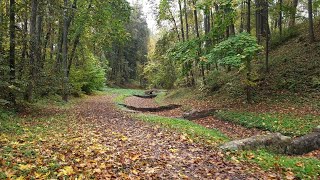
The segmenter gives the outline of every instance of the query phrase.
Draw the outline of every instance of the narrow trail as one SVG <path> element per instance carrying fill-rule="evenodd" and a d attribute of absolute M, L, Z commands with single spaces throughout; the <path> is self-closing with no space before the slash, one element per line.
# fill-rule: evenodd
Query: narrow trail
<path fill-rule="evenodd" d="M 132 119 L 130 116 L 120 111 L 115 108 L 110 96 L 96 96 L 89 98 L 75 108 L 76 116 L 84 122 L 92 124 L 97 131 L 102 134 L 106 146 L 110 150 L 108 156 L 113 157 L 107 162 L 113 165 L 109 167 L 109 176 L 102 175 L 98 177 L 102 179 L 107 178 L 123 178 L 123 173 L 130 179 L 226 179 L 268 179 L 268 177 L 278 177 L 277 173 L 265 172 L 255 165 L 226 161 L 222 153 L 212 148 L 205 145 L 188 141 L 179 134 L 141 121 Z M 122 138 L 118 139 L 114 137 L 121 134 Z"/>
<path fill-rule="evenodd" d="M 233 139 L 241 139 L 250 137 L 255 135 L 259 135 L 269 133 L 266 131 L 260 130 L 255 128 L 251 128 L 249 129 L 240 125 L 230 122 L 223 121 L 213 117 L 214 116 L 210 116 L 208 117 L 202 118 L 194 120 L 192 121 L 194 122 L 205 127 L 217 129 L 228 136 L 229 137 Z M 125 104 L 136 107 L 148 108 L 151 107 L 156 107 L 160 106 L 156 103 L 154 99 L 147 99 L 136 97 L 129 97 L 125 99 Z M 183 109 L 182 108 L 178 108 L 173 110 L 167 111 L 158 112 L 154 113 L 155 112 L 149 112 L 150 114 L 154 114 L 167 117 L 182 117 L 184 113 Z"/>

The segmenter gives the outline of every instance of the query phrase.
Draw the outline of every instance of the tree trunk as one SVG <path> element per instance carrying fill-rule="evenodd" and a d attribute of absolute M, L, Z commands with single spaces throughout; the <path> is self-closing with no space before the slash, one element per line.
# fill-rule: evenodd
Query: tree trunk
<path fill-rule="evenodd" d="M 193 12 L 194 14 L 195 27 L 196 35 L 197 39 L 200 39 L 199 26 L 198 20 L 198 16 L 197 9 L 195 8 Z M 201 62 L 201 74 L 203 82 L 204 85 L 205 83 L 205 73 L 204 66 Z M 201 54 L 201 43 L 199 43 L 198 57 L 198 59 Z M 196 2 L 195 0 L 192 1 L 194 7 L 196 7 Z"/>
<path fill-rule="evenodd" d="M 10 48 L 9 57 L 10 79 L 10 84 L 14 84 L 15 78 L 15 5 L 15 0 L 10 0 L 10 25 L 9 29 L 10 39 Z M 15 105 L 15 97 L 14 93 L 10 92 L 9 96 L 11 103 L 12 101 Z"/>
<path fill-rule="evenodd" d="M 292 0 L 292 10 L 290 14 L 289 27 L 291 27 L 295 26 L 296 15 L 298 3 L 298 0 Z"/>
<path fill-rule="evenodd" d="M 184 9 L 185 13 L 184 11 L 185 16 L 186 28 L 186 38 L 188 41 L 189 37 L 189 28 L 188 19 L 187 8 L 187 4 L 186 0 L 184 0 Z"/>
<path fill-rule="evenodd" d="M 181 39 L 177 24 L 175 19 L 171 10 L 169 10 L 170 16 L 171 16 L 171 20 L 174 25 L 174 29 L 176 32 L 178 40 L 181 41 Z"/>
<path fill-rule="evenodd" d="M 180 24 L 181 28 L 181 32 L 183 41 L 185 41 L 184 25 L 183 20 L 183 14 L 182 9 L 181 0 L 178 1 L 179 5 L 179 12 L 180 20 L 181 26 Z"/>
<path fill-rule="evenodd" d="M 78 27 L 81 29 L 77 31 L 73 45 L 73 46 L 69 59 L 67 73 L 68 79 L 70 75 L 70 73 L 71 67 L 73 62 L 73 58 L 74 59 L 77 47 L 80 42 L 80 38 L 84 29 L 84 24 L 82 24 L 82 26 Z M 87 14 L 89 14 L 89 12 L 92 6 L 92 0 L 90 0 L 90 2 L 87 9 Z"/>
<path fill-rule="evenodd" d="M 65 7 L 63 15 L 64 20 L 63 27 L 62 50 L 62 58 L 63 76 L 63 100 L 67 102 L 68 102 L 68 82 L 69 82 L 67 70 L 68 68 L 68 56 L 67 52 L 68 48 L 68 11 Z M 64 0 L 64 6 L 67 7 L 68 5 L 68 0 Z"/>
<path fill-rule="evenodd" d="M 200 36 L 199 32 L 198 17 L 197 11 L 196 7 L 193 11 L 194 15 L 195 26 L 196 36 L 198 39 Z M 193 2 L 193 5 L 195 8 L 196 4 L 195 0 L 191 1 Z"/>
<path fill-rule="evenodd" d="M 282 21 L 283 17 L 282 19 L 282 14 L 283 0 L 279 0 L 280 11 L 279 12 L 279 28 L 280 38 L 282 35 Z"/>
<path fill-rule="evenodd" d="M 312 0 L 308 0 L 308 11 L 309 27 L 309 39 L 311 43 L 315 41 L 314 31 L 313 22 L 313 11 L 312 4 Z"/>
<path fill-rule="evenodd" d="M 230 31 L 230 35 L 233 36 L 235 35 L 235 27 L 233 23 L 229 26 Z"/>
<path fill-rule="evenodd" d="M 248 0 L 247 3 L 247 31 L 250 35 L 251 31 L 251 0 Z"/>
<path fill-rule="evenodd" d="M 261 29 L 262 25 L 261 16 L 261 3 L 260 1 L 262 0 L 255 0 L 256 9 L 255 13 L 256 21 L 256 37 L 259 44 L 261 43 L 261 33 L 262 35 Z"/>
<path fill-rule="evenodd" d="M 265 61 L 266 65 L 265 64 L 266 68 L 266 72 L 268 73 L 270 71 L 269 68 L 269 46 L 270 36 L 269 21 L 268 22 L 269 18 L 269 7 L 268 0 L 265 0 L 264 5 L 264 29 L 266 40 L 266 51 L 265 49 L 266 53 Z"/>
<path fill-rule="evenodd" d="M 23 75 L 23 71 L 25 67 L 27 59 L 27 50 L 28 42 L 27 38 L 28 30 L 28 21 L 27 12 L 25 12 L 24 17 L 23 30 L 22 39 L 23 37 L 22 49 L 21 60 L 22 62 L 20 66 L 19 65 L 18 76 L 17 78 L 20 80 L 21 80 Z"/>
<path fill-rule="evenodd" d="M 31 0 L 31 10 L 30 29 L 30 65 L 29 63 L 30 68 L 30 72 L 29 79 L 26 96 L 26 101 L 27 99 L 30 103 L 32 101 L 33 97 L 34 86 L 36 65 L 35 63 L 37 62 L 36 57 L 37 46 L 36 31 L 37 9 L 38 11 L 38 0 Z"/>
<path fill-rule="evenodd" d="M 239 32 L 242 33 L 244 29 L 244 2 L 241 2 L 240 9 L 241 9 L 240 18 L 240 23 Z"/>

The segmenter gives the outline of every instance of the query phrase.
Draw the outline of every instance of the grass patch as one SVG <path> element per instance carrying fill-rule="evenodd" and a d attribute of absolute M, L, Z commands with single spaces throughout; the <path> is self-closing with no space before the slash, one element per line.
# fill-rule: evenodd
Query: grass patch
<path fill-rule="evenodd" d="M 248 112 L 222 111 L 219 111 L 216 116 L 221 119 L 239 124 L 249 128 L 257 128 L 274 132 L 279 132 L 285 135 L 296 136 L 300 136 L 309 133 L 312 129 L 320 124 L 320 116 L 311 116 L 298 117 L 290 115 L 285 114 L 269 113 L 262 113 L 260 114 Z"/>
<path fill-rule="evenodd" d="M 116 98 L 114 99 L 115 103 L 123 103 L 125 98 L 126 98 L 135 94 L 140 94 L 140 95 L 144 94 L 144 91 L 143 90 L 135 89 L 124 89 L 110 88 L 106 88 L 103 90 L 107 93 L 106 94 L 116 95 Z"/>
<path fill-rule="evenodd" d="M 159 105 L 164 105 L 165 103 L 164 102 L 166 98 L 167 94 L 166 92 L 161 92 L 159 93 L 158 93 L 156 98 L 154 99 L 155 103 L 157 103 Z"/>
<path fill-rule="evenodd" d="M 227 141 L 229 140 L 228 137 L 223 134 L 217 130 L 213 129 L 209 129 L 190 121 L 185 120 L 181 119 L 164 117 L 153 115 L 152 115 L 139 114 L 134 116 L 139 119 L 147 122 L 161 125 L 161 126 L 175 130 L 179 132 L 187 134 L 192 140 L 201 141 L 203 141 L 217 145 Z"/>
<path fill-rule="evenodd" d="M 285 176 L 292 175 L 301 179 L 317 179 L 320 175 L 320 160 L 314 158 L 296 157 L 287 156 L 274 154 L 266 151 L 267 150 L 258 150 L 256 151 L 244 151 L 237 155 L 240 161 L 246 161 L 255 163 L 262 167 L 262 168 L 267 170 L 272 169 L 280 172 Z"/>

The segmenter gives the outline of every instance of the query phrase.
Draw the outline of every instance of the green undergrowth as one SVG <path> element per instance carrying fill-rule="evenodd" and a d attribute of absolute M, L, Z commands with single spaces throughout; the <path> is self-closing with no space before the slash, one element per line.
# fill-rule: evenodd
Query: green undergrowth
<path fill-rule="evenodd" d="M 309 133 L 312 129 L 320 124 L 320 116 L 314 116 L 308 115 L 310 116 L 297 117 L 292 115 L 275 113 L 262 113 L 258 114 L 258 113 L 247 112 L 225 111 L 219 111 L 216 116 L 220 119 L 233 122 L 239 124 L 249 128 L 257 128 L 274 132 L 279 132 L 285 135 L 296 136 L 300 136 Z"/>
<path fill-rule="evenodd" d="M 209 129 L 207 128 L 190 121 L 185 120 L 176 118 L 171 118 L 153 115 L 139 114 L 138 115 L 134 115 L 134 118 L 135 117 L 146 122 L 157 124 L 162 126 L 166 128 L 172 129 L 178 131 L 178 132 L 187 134 L 192 140 L 199 141 L 204 141 L 211 144 L 217 145 L 229 141 L 228 137 L 217 130 L 213 129 Z"/>
<path fill-rule="evenodd" d="M 0 120 L 0 134 L 16 135 L 20 135 L 29 132 L 37 133 L 41 132 L 45 132 L 49 130 L 54 130 L 55 126 L 55 124 L 59 124 L 62 126 L 68 123 L 64 121 L 63 120 L 67 117 L 65 113 L 60 113 L 55 115 L 51 115 L 40 117 L 33 117 L 31 116 L 21 117 L 16 114 L 12 112 L 6 112 L 2 110 L 0 112 L 1 117 Z M 61 131 L 61 128 L 58 128 L 57 131 Z"/>
<path fill-rule="evenodd" d="M 283 174 L 288 179 L 290 175 L 299 179 L 316 179 L 320 177 L 320 160 L 315 158 L 297 157 L 281 155 L 271 153 L 265 150 L 258 150 L 256 151 L 244 151 L 236 153 L 234 156 L 236 156 L 238 160 L 243 161 L 252 162 L 257 164 L 266 170 L 275 170 Z"/>
<path fill-rule="evenodd" d="M 125 98 L 126 98 L 135 94 L 143 94 L 144 92 L 143 90 L 135 89 L 125 89 L 109 88 L 105 88 L 104 90 L 107 94 L 116 95 L 115 100 L 114 98 L 115 103 L 123 103 Z"/>
<path fill-rule="evenodd" d="M 158 93 L 156 98 L 154 99 L 157 104 L 160 105 L 164 105 L 165 104 L 165 100 L 167 93 L 165 92 L 161 92 L 159 93 Z"/>

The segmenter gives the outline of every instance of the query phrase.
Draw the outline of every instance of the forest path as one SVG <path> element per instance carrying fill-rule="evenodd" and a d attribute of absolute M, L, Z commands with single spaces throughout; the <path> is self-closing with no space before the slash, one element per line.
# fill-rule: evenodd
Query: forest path
<path fill-rule="evenodd" d="M 77 117 L 85 122 L 93 125 L 96 130 L 100 133 L 107 148 L 114 151 L 108 151 L 108 157 L 112 158 L 107 162 L 111 164 L 107 174 L 113 174 L 113 177 L 120 177 L 127 176 L 133 179 L 144 179 L 148 178 L 157 179 L 159 178 L 164 179 L 215 179 L 219 178 L 224 179 L 266 179 L 277 176 L 276 174 L 264 171 L 255 165 L 226 161 L 222 153 L 214 149 L 203 144 L 196 143 L 189 141 L 180 134 L 175 132 L 166 130 L 160 127 L 137 120 L 133 119 L 124 113 L 115 108 L 110 96 L 95 96 L 89 98 L 75 107 Z M 102 173 L 100 178 L 105 178 Z"/>
<path fill-rule="evenodd" d="M 233 139 L 240 139 L 247 138 L 252 136 L 264 134 L 265 134 L 269 132 L 265 131 L 255 128 L 247 128 L 238 124 L 221 120 L 218 119 L 212 116 L 208 116 L 208 117 L 197 119 L 192 121 L 194 122 L 205 127 L 212 129 L 217 129 L 228 136 L 229 137 Z M 131 106 L 141 108 L 148 108 L 159 107 L 159 106 L 155 101 L 155 99 L 149 99 L 136 97 L 132 96 L 125 99 L 125 104 Z M 183 107 L 175 109 L 166 111 L 154 112 L 148 112 L 151 114 L 155 114 L 160 116 L 169 117 L 182 117 L 184 113 Z M 203 108 L 199 109 L 197 108 L 195 109 L 200 110 L 206 110 Z M 162 102 L 163 104 L 167 104 L 166 102 Z"/>

